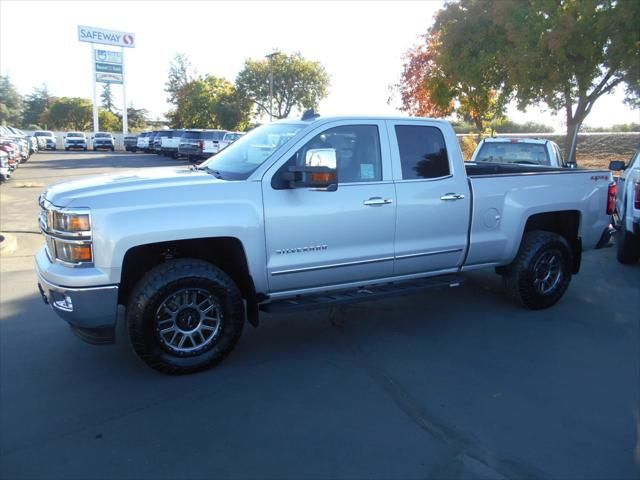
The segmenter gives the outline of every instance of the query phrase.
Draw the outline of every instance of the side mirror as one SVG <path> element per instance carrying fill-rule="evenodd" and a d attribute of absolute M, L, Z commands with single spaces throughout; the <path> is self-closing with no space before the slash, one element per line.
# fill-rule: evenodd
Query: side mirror
<path fill-rule="evenodd" d="M 609 165 L 609 169 L 613 171 L 621 171 L 625 169 L 626 169 L 626 165 L 624 161 L 614 160 L 615 161 L 611 161 Z"/>
<path fill-rule="evenodd" d="M 290 175 L 288 177 L 290 188 L 310 188 L 320 191 L 333 191 L 337 190 L 338 177 L 336 155 L 336 150 L 329 148 L 324 148 L 320 149 L 311 149 L 306 152 L 305 157 L 305 165 L 288 167 Z"/>

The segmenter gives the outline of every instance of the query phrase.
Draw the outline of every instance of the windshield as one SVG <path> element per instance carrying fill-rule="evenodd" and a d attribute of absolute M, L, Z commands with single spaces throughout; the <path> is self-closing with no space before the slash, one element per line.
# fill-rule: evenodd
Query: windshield
<path fill-rule="evenodd" d="M 68 132 L 67 137 L 76 137 L 83 138 L 84 136 L 84 134 L 82 133 L 69 133 Z"/>
<path fill-rule="evenodd" d="M 551 165 L 544 144 L 534 143 L 512 142 L 485 142 L 474 160 L 478 162 L 503 163 L 531 164 L 538 165 Z"/>
<path fill-rule="evenodd" d="M 201 167 L 218 172 L 222 178 L 230 180 L 244 180 L 255 170 L 268 159 L 277 148 L 283 145 L 296 135 L 306 124 L 278 124 L 265 125 L 254 129 L 202 164 Z"/>
<path fill-rule="evenodd" d="M 37 131 L 33 134 L 38 137 L 40 136 L 47 137 L 53 137 L 53 133 L 51 132 L 41 131 Z"/>
<path fill-rule="evenodd" d="M 107 133 L 96 133 L 95 136 L 95 138 L 111 138 L 111 134 Z"/>

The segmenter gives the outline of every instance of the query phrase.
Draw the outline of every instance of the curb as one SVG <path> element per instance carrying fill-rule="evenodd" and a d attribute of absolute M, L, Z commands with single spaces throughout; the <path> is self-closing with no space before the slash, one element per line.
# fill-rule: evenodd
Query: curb
<path fill-rule="evenodd" d="M 5 233 L 0 233 L 0 251 L 3 254 L 14 252 L 17 248 L 17 238 L 13 235 Z"/>

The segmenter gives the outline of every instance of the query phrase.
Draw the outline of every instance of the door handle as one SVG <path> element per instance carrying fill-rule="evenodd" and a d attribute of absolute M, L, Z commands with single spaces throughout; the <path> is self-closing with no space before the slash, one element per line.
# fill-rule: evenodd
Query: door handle
<path fill-rule="evenodd" d="M 462 194 L 452 193 L 448 193 L 440 197 L 441 200 L 446 201 L 454 201 L 463 199 L 466 197 Z"/>
<path fill-rule="evenodd" d="M 384 199 L 381 197 L 372 197 L 362 203 L 366 206 L 380 206 L 390 204 L 392 203 L 392 200 L 388 199 Z"/>

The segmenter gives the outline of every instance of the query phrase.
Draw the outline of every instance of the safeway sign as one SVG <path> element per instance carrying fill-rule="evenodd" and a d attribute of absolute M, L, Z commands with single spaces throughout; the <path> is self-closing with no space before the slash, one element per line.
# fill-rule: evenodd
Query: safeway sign
<path fill-rule="evenodd" d="M 79 41 L 124 47 L 133 48 L 135 47 L 135 35 L 132 33 L 123 32 L 108 30 L 92 27 L 82 26 L 78 26 L 78 37 Z"/>

